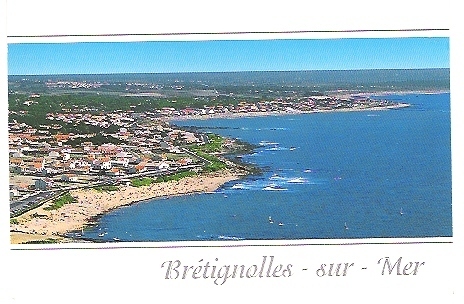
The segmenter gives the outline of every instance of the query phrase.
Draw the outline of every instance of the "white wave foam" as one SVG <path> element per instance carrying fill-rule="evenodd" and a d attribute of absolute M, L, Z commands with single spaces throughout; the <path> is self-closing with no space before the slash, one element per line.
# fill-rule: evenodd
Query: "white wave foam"
<path fill-rule="evenodd" d="M 293 178 L 288 180 L 288 183 L 296 183 L 300 184 L 308 182 L 307 181 L 306 179 L 299 177 L 297 178 Z"/>
<path fill-rule="evenodd" d="M 279 143 L 266 141 L 261 141 L 260 140 L 259 145 L 263 146 L 274 145 L 279 145 Z"/>
<path fill-rule="evenodd" d="M 219 234 L 218 239 L 229 240 L 243 240 L 244 238 L 232 236 L 228 236 L 220 235 Z"/>

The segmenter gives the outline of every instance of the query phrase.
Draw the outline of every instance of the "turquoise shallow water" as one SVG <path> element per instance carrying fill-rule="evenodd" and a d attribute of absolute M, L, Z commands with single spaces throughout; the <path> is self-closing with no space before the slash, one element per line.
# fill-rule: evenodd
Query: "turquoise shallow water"
<path fill-rule="evenodd" d="M 413 104 L 409 109 L 319 114 L 175 122 L 180 125 L 213 127 L 212 132 L 241 139 L 259 146 L 252 154 L 243 156 L 243 161 L 255 164 L 264 169 L 264 174 L 226 184 L 214 194 L 203 194 L 153 200 L 118 209 L 103 216 L 97 226 L 85 230 L 84 237 L 102 241 L 116 237 L 123 241 L 227 240 L 257 239 L 302 239 L 452 236 L 450 121 L 450 94 L 390 95 L 383 98 Z M 97 235 L 103 230 L 108 233 L 102 238 Z M 274 223 L 269 222 L 270 215 Z"/>

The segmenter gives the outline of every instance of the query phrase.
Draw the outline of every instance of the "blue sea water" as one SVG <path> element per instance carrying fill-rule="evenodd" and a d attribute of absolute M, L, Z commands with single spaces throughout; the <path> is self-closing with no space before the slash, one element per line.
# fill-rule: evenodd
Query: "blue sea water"
<path fill-rule="evenodd" d="M 415 94 L 382 96 L 390 100 L 410 103 L 412 107 L 385 111 L 341 112 L 230 119 L 180 121 L 175 124 L 210 128 L 212 132 L 259 145 L 252 154 L 243 156 L 243 161 L 255 164 L 265 170 L 263 174 L 228 183 L 213 194 L 201 194 L 152 200 L 117 209 L 101 217 L 97 226 L 85 230 L 83 237 L 109 241 L 115 237 L 123 241 L 228 240 L 320 239 L 420 237 L 452 236 L 450 110 L 450 93 L 437 94 Z M 97 235 L 103 230 L 108 233 L 102 238 Z"/>

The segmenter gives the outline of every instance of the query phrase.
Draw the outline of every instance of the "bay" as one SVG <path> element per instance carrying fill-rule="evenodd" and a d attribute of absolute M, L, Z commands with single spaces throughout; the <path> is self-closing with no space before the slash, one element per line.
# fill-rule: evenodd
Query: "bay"
<path fill-rule="evenodd" d="M 381 96 L 385 99 L 410 103 L 412 107 L 385 111 L 339 112 L 229 119 L 192 120 L 172 122 L 178 125 L 200 127 L 221 135 L 240 139 L 258 146 L 253 153 L 242 157 L 243 162 L 253 163 L 264 170 L 263 174 L 228 183 L 213 194 L 201 194 L 151 200 L 120 208 L 102 216 L 96 226 L 86 229 L 84 237 L 100 241 L 110 240 L 115 237 L 123 241 L 244 240 L 325 239 L 421 237 L 452 236 L 450 106 L 450 93 L 434 94 L 410 94 Z M 104 239 L 97 237 L 102 229 L 107 232 Z"/>

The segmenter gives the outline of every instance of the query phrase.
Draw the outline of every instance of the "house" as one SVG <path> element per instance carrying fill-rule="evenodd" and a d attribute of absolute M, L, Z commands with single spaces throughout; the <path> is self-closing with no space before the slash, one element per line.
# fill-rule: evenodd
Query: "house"
<path fill-rule="evenodd" d="M 117 156 L 115 157 L 119 159 L 130 158 L 132 157 L 132 155 L 124 151 L 122 151 L 118 152 L 115 156 Z"/>
<path fill-rule="evenodd" d="M 15 157 L 13 157 L 9 158 L 10 165 L 11 164 L 19 165 L 23 164 L 23 159 Z"/>
<path fill-rule="evenodd" d="M 147 171 L 146 164 L 145 162 L 142 162 L 136 165 L 132 165 L 128 167 L 126 171 L 128 175 L 129 174 L 133 174 L 142 172 Z"/>
<path fill-rule="evenodd" d="M 103 161 L 101 164 L 101 169 L 106 170 L 110 170 L 112 167 L 112 162 L 110 161 Z"/>
<path fill-rule="evenodd" d="M 171 147 L 173 148 L 169 149 L 169 152 L 172 153 L 180 154 L 183 153 L 179 148 L 180 147 Z"/>
<path fill-rule="evenodd" d="M 128 166 L 129 162 L 129 159 L 120 159 L 118 160 L 111 160 L 110 162 L 112 167 L 120 167 L 124 168 Z"/>
<path fill-rule="evenodd" d="M 158 168 L 158 164 L 151 162 L 147 162 L 145 165 L 146 170 L 150 171 L 157 170 Z"/>
<path fill-rule="evenodd" d="M 138 164 L 135 167 L 135 169 L 138 171 L 136 172 L 141 172 L 146 171 L 146 163 L 144 162 L 142 162 Z"/>
<path fill-rule="evenodd" d="M 40 172 L 44 169 L 45 165 L 45 159 L 41 158 L 39 158 L 32 161 L 34 162 L 30 165 L 30 170 L 34 172 Z"/>
<path fill-rule="evenodd" d="M 25 156 L 22 152 L 22 151 L 15 150 L 11 150 L 10 153 L 13 158 L 20 158 Z"/>
<path fill-rule="evenodd" d="M 194 161 L 190 158 L 183 158 L 181 159 L 180 159 L 176 162 L 180 165 L 183 166 L 191 164 Z"/>
<path fill-rule="evenodd" d="M 51 158 L 58 158 L 60 155 L 60 153 L 56 151 L 53 151 L 49 152 L 48 156 Z"/>
<path fill-rule="evenodd" d="M 69 166 L 68 164 L 64 164 L 59 161 L 56 161 L 49 165 L 49 167 L 53 170 L 50 171 L 48 167 L 44 169 L 50 174 L 57 174 L 62 173 L 66 170 L 69 170 Z"/>
<path fill-rule="evenodd" d="M 112 163 L 109 157 L 102 157 L 104 158 L 97 159 L 92 162 L 92 165 L 93 169 L 98 170 L 110 170 L 112 167 Z"/>
<path fill-rule="evenodd" d="M 67 161 L 70 160 L 70 154 L 68 153 L 64 153 L 63 156 L 63 161 Z"/>
<path fill-rule="evenodd" d="M 54 136 L 56 140 L 57 141 L 62 142 L 66 141 L 70 139 L 70 135 L 68 134 L 62 134 L 61 133 L 54 135 Z M 62 127 L 60 126 L 59 126 L 60 128 Z"/>
<path fill-rule="evenodd" d="M 165 162 L 161 162 L 158 166 L 158 169 L 161 170 L 166 170 L 170 168 L 170 165 L 169 164 Z"/>
<path fill-rule="evenodd" d="M 120 169 L 118 168 L 113 168 L 106 172 L 106 175 L 111 176 L 119 176 L 124 174 L 120 171 Z"/>

